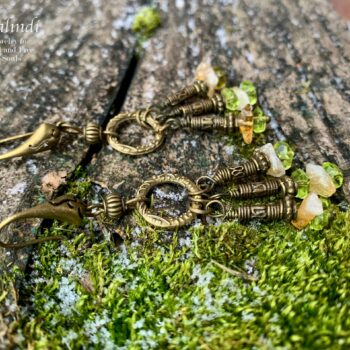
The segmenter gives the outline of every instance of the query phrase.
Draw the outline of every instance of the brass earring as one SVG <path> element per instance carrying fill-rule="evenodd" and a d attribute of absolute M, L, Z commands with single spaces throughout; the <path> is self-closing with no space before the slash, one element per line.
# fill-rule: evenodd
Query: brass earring
<path fill-rule="evenodd" d="M 10 159 L 14 157 L 27 156 L 52 149 L 59 143 L 62 133 L 82 135 L 87 144 L 96 144 L 105 142 L 120 153 L 136 156 L 146 154 L 154 151 L 161 146 L 165 138 L 165 133 L 168 128 L 174 129 L 187 128 L 194 130 L 218 130 L 230 133 L 240 129 L 246 143 L 251 143 L 253 132 L 253 116 L 251 108 L 247 105 L 240 114 L 228 113 L 224 114 L 225 110 L 225 102 L 221 95 L 217 94 L 210 98 L 207 96 L 208 87 L 203 81 L 195 81 L 194 83 L 168 96 L 159 104 L 134 112 L 121 113 L 110 120 L 104 131 L 97 123 L 89 122 L 86 127 L 81 128 L 62 122 L 55 124 L 43 123 L 33 132 L 10 137 L 0 140 L 1 144 L 24 138 L 28 138 L 25 142 L 16 148 L 1 155 L 0 160 Z M 118 140 L 120 126 L 126 122 L 135 123 L 146 129 L 151 129 L 154 134 L 153 140 L 148 145 L 134 146 L 123 144 Z"/>
<path fill-rule="evenodd" d="M 84 217 L 95 217 L 102 215 L 110 219 L 117 220 L 128 210 L 135 209 L 152 226 L 165 229 L 176 229 L 192 223 L 196 217 L 219 217 L 230 220 L 236 219 L 241 220 L 258 219 L 286 219 L 290 220 L 295 217 L 296 209 L 294 198 L 296 191 L 296 185 L 291 178 L 284 177 L 256 182 L 239 183 L 243 179 L 267 174 L 272 166 L 272 159 L 264 151 L 265 146 L 255 152 L 252 159 L 241 165 L 225 168 L 217 172 L 213 177 L 203 176 L 194 181 L 186 177 L 174 174 L 164 174 L 155 176 L 145 181 L 138 190 L 134 198 L 128 199 L 123 198 L 116 194 L 107 195 L 100 204 L 88 205 L 70 196 L 62 196 L 54 200 L 16 214 L 0 223 L 0 230 L 14 221 L 33 217 L 55 219 L 76 225 L 80 225 Z M 150 194 L 156 186 L 169 183 L 184 187 L 188 195 L 187 211 L 177 217 L 167 216 L 163 214 L 157 215 L 148 205 Z M 282 197 L 278 202 L 266 204 L 252 205 L 244 205 L 237 208 L 228 208 L 224 202 L 224 198 L 239 199 L 270 196 L 280 193 Z M 0 247 L 11 248 L 19 248 L 49 240 L 63 239 L 62 235 L 33 240 L 24 243 L 12 244 L 0 242 Z M 235 186 L 222 193 L 214 191 L 215 186 L 221 186 L 234 181 Z M 219 212 L 214 208 L 219 206 Z"/>

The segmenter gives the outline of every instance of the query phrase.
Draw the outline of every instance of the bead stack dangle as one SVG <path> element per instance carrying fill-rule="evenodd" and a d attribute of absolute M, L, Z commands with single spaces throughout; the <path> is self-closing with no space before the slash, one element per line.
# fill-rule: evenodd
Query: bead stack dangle
<path fill-rule="evenodd" d="M 297 186 L 293 179 L 285 175 L 285 171 L 271 144 L 268 144 L 256 150 L 250 160 L 240 165 L 233 166 L 220 169 L 211 177 L 207 176 L 203 176 L 197 179 L 197 184 L 209 198 L 209 204 L 206 205 L 206 210 L 213 211 L 213 204 L 219 205 L 221 213 L 214 216 L 229 220 L 236 220 L 245 221 L 255 219 L 278 220 L 280 219 L 291 220 L 296 216 L 296 207 L 295 196 L 297 192 Z M 263 204 L 242 204 L 246 199 L 260 198 L 264 199 Z M 271 196 L 275 197 L 279 197 L 279 199 L 271 203 L 265 200 Z M 240 204 L 233 208 L 228 204 L 223 203 L 233 203 L 237 199 Z M 214 190 L 224 187 L 224 190 L 218 193 Z M 263 177 L 263 180 L 257 181 L 258 177 Z"/>
<path fill-rule="evenodd" d="M 322 201 L 319 197 L 330 197 L 342 184 L 343 179 L 340 171 L 334 164 L 326 163 L 321 166 L 307 163 L 305 174 L 301 169 L 294 170 L 291 177 L 285 175 L 285 169 L 291 167 L 291 159 L 294 153 L 286 148 L 282 141 L 274 145 L 267 144 L 255 150 L 251 159 L 241 164 L 229 166 L 219 169 L 211 176 L 203 175 L 194 181 L 188 177 L 171 173 L 165 173 L 151 177 L 143 182 L 132 198 L 125 198 L 116 193 L 112 193 L 103 197 L 101 202 L 96 204 L 87 204 L 80 200 L 71 196 L 62 196 L 48 202 L 15 214 L 0 223 L 0 230 L 14 221 L 30 218 L 41 218 L 54 219 L 79 226 L 83 223 L 83 218 L 88 217 L 106 219 L 110 221 L 118 221 L 123 215 L 135 210 L 152 227 L 170 230 L 176 230 L 184 226 L 191 225 L 196 218 L 201 218 L 203 223 L 209 218 L 219 218 L 224 221 L 236 220 L 240 221 L 261 220 L 288 220 L 300 230 L 307 225 L 318 215 L 322 214 Z M 157 186 L 166 184 L 173 184 L 184 188 L 187 194 L 186 211 L 175 215 L 170 215 L 164 211 L 157 212 L 153 206 L 152 194 Z M 0 241 L 0 247 L 9 248 L 20 248 L 45 241 L 65 239 L 61 236 L 52 236 L 19 243 L 11 244 Z M 245 200 L 252 200 L 260 197 L 259 203 L 246 204 Z M 296 198 L 304 198 L 300 206 L 296 205 Z"/>
<path fill-rule="evenodd" d="M 103 144 L 109 145 L 118 152 L 132 156 L 144 155 L 155 151 L 166 141 L 166 134 L 169 129 L 184 129 L 208 131 L 220 131 L 228 134 L 232 134 L 239 130 L 242 135 L 244 142 L 248 144 L 252 142 L 253 134 L 263 132 L 269 119 L 263 113 L 260 107 L 256 105 L 257 101 L 255 88 L 250 82 L 243 82 L 240 87 L 222 89 L 210 92 L 208 85 L 203 81 L 197 80 L 192 84 L 185 87 L 176 92 L 169 95 L 161 102 L 136 111 L 119 113 L 109 121 L 105 129 L 93 121 L 83 127 L 79 127 L 61 121 L 55 124 L 43 123 L 34 131 L 26 134 L 13 136 L 0 140 L 0 144 L 14 141 L 23 138 L 28 138 L 25 142 L 16 148 L 10 151 L 0 155 L 0 160 L 31 155 L 52 149 L 60 142 L 64 133 L 80 136 L 88 145 Z M 122 143 L 120 139 L 120 130 L 126 123 L 135 123 L 143 128 L 153 132 L 153 137 L 146 143 L 134 146 Z M 253 96 L 250 100 L 248 94 L 245 89 Z"/>
<path fill-rule="evenodd" d="M 269 118 L 265 116 L 262 110 L 257 104 L 256 91 L 254 86 L 249 82 L 243 82 L 240 87 L 230 88 L 222 88 L 211 92 L 206 82 L 197 80 L 193 83 L 166 97 L 160 102 L 138 111 L 121 113 L 111 119 L 106 129 L 109 134 L 106 142 L 119 152 L 131 155 L 142 155 L 153 151 L 160 146 L 166 138 L 165 132 L 169 129 L 184 129 L 207 131 L 220 131 L 229 134 L 239 131 L 242 135 L 244 143 L 248 144 L 252 142 L 254 133 L 258 134 L 264 132 Z M 153 142 L 147 145 L 133 147 L 119 142 L 118 137 L 118 130 L 125 121 L 136 123 L 145 128 L 151 129 L 154 134 Z M 250 99 L 245 89 L 255 96 Z"/>
<path fill-rule="evenodd" d="M 296 187 L 294 181 L 287 177 L 271 178 L 255 183 L 256 176 L 264 176 L 269 173 L 277 175 L 280 171 L 280 165 L 276 161 L 276 155 L 267 144 L 256 151 L 251 159 L 243 164 L 224 168 L 217 171 L 212 177 L 203 176 L 194 181 L 184 176 L 166 173 L 152 177 L 141 184 L 134 197 L 130 198 L 124 198 L 115 193 L 109 194 L 103 198 L 102 203 L 92 204 L 86 204 L 71 196 L 63 196 L 16 214 L 0 223 L 0 230 L 14 221 L 35 217 L 40 218 L 55 219 L 75 225 L 81 225 L 85 216 L 95 218 L 101 216 L 109 220 L 119 220 L 125 213 L 136 210 L 144 220 L 154 227 L 172 230 L 191 224 L 198 217 L 220 217 L 225 220 L 239 220 L 264 219 L 273 220 L 286 219 L 290 220 L 295 217 L 296 210 L 294 198 Z M 158 214 L 152 207 L 151 193 L 158 185 L 173 184 L 183 187 L 187 192 L 187 208 L 185 212 L 175 217 L 163 212 Z M 225 199 L 238 200 L 259 197 L 266 197 L 280 195 L 280 200 L 272 203 L 253 205 L 241 205 L 234 209 L 228 208 Z M 0 242 L 0 247 L 11 248 L 19 248 L 49 240 L 63 239 L 60 235 L 16 244 Z M 223 192 L 219 192 L 217 188 L 234 184 L 234 188 L 230 187 Z M 253 178 L 253 182 L 241 181 Z M 219 207 L 219 213 L 214 207 Z"/>

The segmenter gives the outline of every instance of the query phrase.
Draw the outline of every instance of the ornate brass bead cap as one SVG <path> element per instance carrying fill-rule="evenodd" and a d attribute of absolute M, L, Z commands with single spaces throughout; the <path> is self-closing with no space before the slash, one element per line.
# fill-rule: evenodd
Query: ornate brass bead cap
<path fill-rule="evenodd" d="M 259 151 L 255 151 L 252 158 L 252 161 L 256 164 L 258 172 L 265 173 L 270 167 L 270 162 L 265 154 Z"/>
<path fill-rule="evenodd" d="M 284 177 L 279 180 L 280 182 L 280 186 L 282 190 L 284 196 L 295 196 L 297 192 L 297 185 L 295 181 L 292 178 L 288 177 Z"/>
<path fill-rule="evenodd" d="M 287 195 L 284 199 L 284 218 L 288 220 L 291 220 L 295 218 L 297 214 L 297 210 L 295 201 L 295 197 L 290 195 Z"/>
<path fill-rule="evenodd" d="M 193 85 L 196 91 L 199 96 L 206 96 L 209 90 L 207 84 L 203 81 L 199 80 L 196 80 Z"/>
<path fill-rule="evenodd" d="M 106 216 L 110 219 L 116 220 L 120 218 L 123 214 L 125 210 L 125 204 L 123 199 L 119 195 L 114 193 L 115 194 L 110 194 L 105 196 L 103 200 L 104 211 Z"/>
<path fill-rule="evenodd" d="M 97 144 L 102 142 L 103 138 L 103 132 L 102 127 L 95 123 L 91 122 L 89 122 L 85 128 L 83 130 L 84 140 L 85 138 L 86 143 L 91 144 Z"/>

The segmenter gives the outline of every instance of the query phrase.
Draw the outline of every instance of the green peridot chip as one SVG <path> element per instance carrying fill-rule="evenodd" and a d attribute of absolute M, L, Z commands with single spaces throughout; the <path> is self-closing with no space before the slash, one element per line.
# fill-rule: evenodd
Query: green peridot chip
<path fill-rule="evenodd" d="M 343 175 L 341 171 L 336 164 L 330 162 L 326 162 L 322 164 L 322 166 L 325 170 L 331 177 L 336 188 L 338 188 L 342 186 L 343 182 Z"/>
<path fill-rule="evenodd" d="M 230 88 L 226 87 L 221 90 L 221 94 L 226 104 L 228 100 L 234 99 L 235 95 L 232 88 Z"/>
<path fill-rule="evenodd" d="M 243 81 L 242 81 L 240 85 L 240 89 L 241 89 L 247 93 L 249 97 L 249 102 L 252 106 L 253 105 L 257 103 L 257 95 L 256 88 L 253 83 L 247 80 Z"/>
<path fill-rule="evenodd" d="M 310 181 L 305 172 L 301 169 L 296 169 L 298 170 L 293 171 L 291 175 L 292 179 L 296 182 L 297 186 L 297 193 L 296 197 L 302 199 L 303 199 L 308 195 L 309 191 L 309 183 Z"/>
<path fill-rule="evenodd" d="M 326 227 L 328 225 L 331 215 L 332 214 L 328 211 L 324 211 L 321 215 L 316 216 L 311 222 L 309 226 L 311 230 L 319 231 Z"/>
<path fill-rule="evenodd" d="M 216 74 L 218 78 L 218 82 L 215 89 L 217 90 L 221 90 L 221 89 L 225 88 L 227 81 L 227 77 L 224 71 L 221 67 L 217 66 L 213 68 L 213 69 Z"/>
<path fill-rule="evenodd" d="M 257 106 L 256 108 L 255 106 L 253 113 L 254 117 L 253 118 L 253 129 L 254 133 L 262 133 L 266 130 L 267 124 L 269 118 L 265 116 L 265 115 L 261 107 Z"/>
<path fill-rule="evenodd" d="M 294 156 L 294 152 L 287 142 L 283 141 L 279 141 L 274 145 L 274 149 L 275 149 L 277 155 L 281 161 L 283 165 L 286 170 L 290 168 L 292 164 Z"/>

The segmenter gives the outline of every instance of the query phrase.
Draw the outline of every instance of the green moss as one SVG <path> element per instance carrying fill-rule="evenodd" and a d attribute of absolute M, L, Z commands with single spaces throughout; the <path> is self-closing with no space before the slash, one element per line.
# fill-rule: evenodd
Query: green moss
<path fill-rule="evenodd" d="M 160 15 L 157 9 L 150 7 L 145 7 L 138 12 L 135 17 L 133 22 L 132 27 L 133 32 L 137 34 L 141 40 L 145 40 L 151 37 L 155 31 L 161 24 L 161 20 Z"/>
<path fill-rule="evenodd" d="M 148 229 L 139 217 L 137 230 L 129 230 L 127 239 L 116 248 L 95 229 L 89 221 L 83 230 L 56 224 L 44 234 L 56 234 L 64 230 L 74 232 L 70 240 L 62 242 L 49 242 L 39 246 L 33 257 L 32 270 L 22 288 L 21 298 L 27 307 L 12 325 L 12 334 L 23 334 L 24 338 L 12 338 L 24 348 L 30 346 L 36 349 L 78 348 L 82 346 L 93 348 L 113 348 L 114 344 L 132 349 L 153 348 L 187 349 L 202 348 L 245 348 L 258 349 L 281 348 L 344 348 L 350 345 L 350 322 L 348 318 L 350 243 L 350 213 L 341 211 L 332 203 L 332 220 L 320 231 L 310 228 L 299 232 L 287 223 L 257 223 L 246 226 L 236 223 L 226 223 L 215 226 L 196 226 L 181 234 L 171 233 Z"/>

